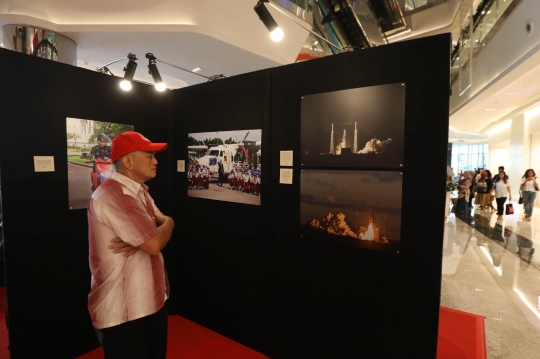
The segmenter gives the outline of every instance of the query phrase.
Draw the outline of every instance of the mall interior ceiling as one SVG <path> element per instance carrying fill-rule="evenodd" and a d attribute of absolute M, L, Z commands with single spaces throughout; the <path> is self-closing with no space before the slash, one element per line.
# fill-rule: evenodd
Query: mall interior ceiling
<path fill-rule="evenodd" d="M 82 2 L 68 2 L 56 0 L 5 0 L 0 5 L 0 26 L 21 24 L 49 30 L 64 35 L 76 43 L 77 51 L 76 66 L 91 70 L 132 53 L 137 55 L 140 63 L 146 64 L 145 53 L 152 53 L 158 58 L 188 70 L 198 69 L 205 76 L 222 75 L 231 76 L 305 60 L 416 38 L 451 32 L 454 46 L 453 58 L 452 93 L 450 112 L 450 142 L 486 143 L 488 132 L 510 118 L 535 108 L 540 97 L 540 68 L 536 53 L 540 44 L 539 32 L 534 30 L 540 2 L 531 0 L 357 0 L 232 0 L 225 2 L 195 2 L 187 0 L 130 1 L 127 7 L 124 2 L 113 3 L 102 0 Z M 179 88 L 205 82 L 205 78 L 173 67 L 160 65 L 161 75 L 168 88 Z M 273 42 L 268 31 L 255 12 L 254 7 L 261 2 L 285 34 L 280 42 Z M 153 83 L 151 75 L 140 66 L 134 75 L 135 80 Z M 124 61 L 107 66 L 115 76 L 123 77 Z M 3 30 L 0 39 L 3 47 L 10 47 L 9 37 Z M 471 20 L 474 26 L 470 34 L 468 24 Z"/>

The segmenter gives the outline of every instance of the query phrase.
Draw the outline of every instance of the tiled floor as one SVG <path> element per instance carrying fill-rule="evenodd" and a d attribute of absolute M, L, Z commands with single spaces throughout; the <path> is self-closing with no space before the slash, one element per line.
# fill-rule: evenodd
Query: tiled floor
<path fill-rule="evenodd" d="M 489 359 L 540 359 L 540 253 L 535 254 L 533 250 L 540 250 L 540 208 L 535 208 L 531 222 L 524 221 L 522 206 L 515 202 L 514 206 L 516 214 L 504 216 L 503 220 L 498 220 L 495 212 L 475 208 L 467 215 L 457 215 L 451 214 L 445 227 L 442 280 L 441 305 L 468 312 L 485 316 L 486 338 Z"/>

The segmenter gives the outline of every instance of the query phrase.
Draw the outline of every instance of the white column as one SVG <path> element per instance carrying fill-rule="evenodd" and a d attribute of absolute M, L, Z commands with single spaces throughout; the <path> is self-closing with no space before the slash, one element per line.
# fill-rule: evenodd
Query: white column
<path fill-rule="evenodd" d="M 521 182 L 521 178 L 529 163 L 530 142 L 528 139 L 528 132 L 524 115 L 523 114 L 512 117 L 512 124 L 510 130 L 510 145 L 509 162 L 507 168 L 505 165 L 506 172 L 510 179 L 511 185 L 511 190 L 513 199 L 517 200 L 519 196 L 518 192 Z"/>

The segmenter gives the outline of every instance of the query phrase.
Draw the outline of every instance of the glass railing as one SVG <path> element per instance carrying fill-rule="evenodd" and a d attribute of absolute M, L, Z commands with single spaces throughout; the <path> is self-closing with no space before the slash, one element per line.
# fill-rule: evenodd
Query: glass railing
<path fill-rule="evenodd" d="M 315 0 L 270 0 L 274 3 L 279 5 L 285 9 L 289 10 L 290 11 L 291 10 L 291 6 L 289 5 L 293 4 L 296 6 L 309 13 L 313 13 L 313 1 Z"/>
<path fill-rule="evenodd" d="M 451 69 L 452 83 L 460 81 L 459 91 L 461 96 L 471 86 L 472 74 L 473 69 L 470 65 L 471 61 L 487 44 L 497 32 L 504 21 L 515 8 L 522 0 L 482 0 L 476 9 L 471 9 L 467 12 L 466 9 L 460 9 L 461 36 L 453 49 L 451 57 Z M 472 30 L 470 25 L 472 22 Z"/>
<path fill-rule="evenodd" d="M 449 1 L 450 0 L 398 0 L 399 5 L 404 15 L 410 15 L 406 13 L 412 12 L 421 11 L 430 7 Z"/>

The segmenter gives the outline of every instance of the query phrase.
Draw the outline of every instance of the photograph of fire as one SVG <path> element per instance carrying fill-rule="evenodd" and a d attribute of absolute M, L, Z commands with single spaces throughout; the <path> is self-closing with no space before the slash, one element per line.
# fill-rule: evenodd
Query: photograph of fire
<path fill-rule="evenodd" d="M 319 241 L 386 252 L 399 253 L 401 229 L 402 177 L 401 172 L 365 171 L 301 170 L 301 192 L 300 221 L 302 237 Z"/>
<path fill-rule="evenodd" d="M 301 111 L 301 146 L 302 164 L 306 167 L 354 167 L 391 168 L 400 169 L 403 164 L 405 107 L 405 83 L 400 83 L 352 89 L 304 96 L 302 100 Z"/>

